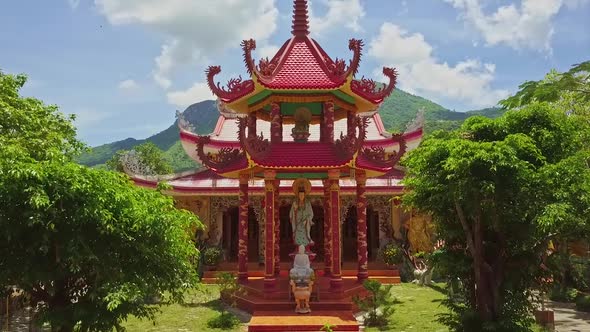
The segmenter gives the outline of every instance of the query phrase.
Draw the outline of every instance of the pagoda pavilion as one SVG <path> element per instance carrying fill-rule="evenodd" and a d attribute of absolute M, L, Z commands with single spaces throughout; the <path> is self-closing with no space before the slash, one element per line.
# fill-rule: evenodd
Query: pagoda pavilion
<path fill-rule="evenodd" d="M 264 290 L 276 289 L 282 262 L 288 262 L 295 247 L 288 212 L 296 191 L 294 182 L 308 184 L 304 191 L 313 203 L 314 221 L 311 231 L 315 244 L 312 249 L 317 256 L 313 264 L 319 264 L 331 292 L 343 291 L 343 260 L 354 265 L 358 282 L 368 278 L 370 262 L 376 261 L 378 249 L 398 235 L 406 217 L 392 199 L 403 192 L 400 182 L 404 170 L 397 164 L 404 153 L 416 147 L 422 139 L 422 125 L 419 121 L 400 134 L 390 134 L 385 129 L 378 112 L 381 103 L 395 89 L 397 74 L 394 68 L 383 68 L 383 73 L 389 81 L 385 85 L 366 78 L 355 78 L 362 56 L 363 41 L 354 39 L 348 41 L 352 57 L 350 61 L 330 57 L 310 35 L 307 0 L 295 0 L 291 38 L 285 42 L 274 57 L 254 61 L 252 52 L 257 48 L 255 40 L 246 40 L 241 45 L 249 79 L 233 78 L 223 87 L 214 79 L 221 71 L 220 66 L 210 66 L 206 72 L 209 87 L 218 98 L 219 119 L 213 133 L 207 136 L 195 134 L 180 114 L 179 121 L 181 142 L 188 155 L 204 167 L 198 170 L 161 178 L 132 176 L 137 185 L 153 186 L 164 179 L 172 187 L 167 193 L 174 196 L 179 206 L 195 212 L 207 227 L 204 237 L 208 244 L 223 247 L 226 261 L 234 262 L 240 282 L 247 284 L 250 276 L 263 277 Z M 263 274 L 256 268 L 264 266 Z"/>

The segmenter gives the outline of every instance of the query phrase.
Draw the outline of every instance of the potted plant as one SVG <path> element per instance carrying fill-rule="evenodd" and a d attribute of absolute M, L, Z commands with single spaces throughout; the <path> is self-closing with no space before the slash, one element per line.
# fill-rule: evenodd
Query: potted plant
<path fill-rule="evenodd" d="M 203 261 L 205 266 L 211 271 L 215 271 L 222 257 L 222 252 L 220 248 L 216 247 L 209 247 L 204 250 L 203 255 Z"/>
<path fill-rule="evenodd" d="M 395 244 L 391 243 L 382 248 L 382 253 L 383 260 L 388 267 L 393 268 L 402 263 L 403 261 L 403 253 L 401 248 Z"/>

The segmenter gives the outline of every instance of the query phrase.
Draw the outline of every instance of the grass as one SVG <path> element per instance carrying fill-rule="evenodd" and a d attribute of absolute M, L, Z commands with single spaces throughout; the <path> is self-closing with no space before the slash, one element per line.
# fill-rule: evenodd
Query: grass
<path fill-rule="evenodd" d="M 161 307 L 161 313 L 157 315 L 155 322 L 131 317 L 124 325 L 128 332 L 153 332 L 157 331 L 168 332 L 204 332 L 223 331 L 207 327 L 207 321 L 220 314 L 219 290 L 217 286 L 211 285 L 204 285 L 201 290 L 196 290 L 187 294 L 184 303 Z M 443 284 L 437 284 L 432 287 L 421 287 L 414 284 L 401 284 L 393 287 L 392 294 L 396 298 L 395 311 L 389 319 L 390 325 L 385 329 L 369 328 L 365 329 L 366 332 L 387 331 L 403 331 L 408 332 L 412 331 L 427 332 L 449 332 L 448 328 L 436 321 L 438 314 L 447 312 L 447 310 L 441 303 L 445 296 L 442 290 Z M 244 324 L 232 330 L 223 330 L 228 332 L 246 331 L 248 327 Z M 544 330 L 535 327 L 532 331 L 539 332 Z M 243 318 L 242 323 L 247 323 Z"/>
<path fill-rule="evenodd" d="M 194 332 L 223 331 L 219 329 L 212 329 L 207 326 L 207 321 L 212 318 L 220 314 L 219 290 L 217 286 L 209 285 L 205 285 L 202 290 L 196 290 L 187 294 L 184 303 L 165 306 L 161 307 L 161 313 L 156 315 L 156 320 L 153 322 L 146 320 L 140 320 L 132 316 L 124 325 L 128 332 L 153 332 L 157 331 L 166 332 L 180 332 Z M 244 325 L 231 330 L 222 330 L 231 332 L 242 331 L 246 330 Z"/>
<path fill-rule="evenodd" d="M 441 301 L 444 299 L 445 295 L 439 290 L 442 284 L 434 287 L 423 287 L 413 284 L 405 283 L 393 287 L 392 294 L 397 299 L 397 304 L 394 305 L 395 311 L 389 319 L 390 325 L 384 330 L 389 331 L 395 331 L 446 332 L 449 330 L 444 326 L 436 321 L 438 314 L 447 312 L 447 309 L 441 305 Z M 369 332 L 380 331 L 378 328 L 367 328 L 365 331 Z"/>

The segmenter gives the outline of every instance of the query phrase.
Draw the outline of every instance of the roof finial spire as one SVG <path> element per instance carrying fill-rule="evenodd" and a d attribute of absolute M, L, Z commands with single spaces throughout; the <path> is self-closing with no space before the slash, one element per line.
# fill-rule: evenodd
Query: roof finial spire
<path fill-rule="evenodd" d="M 293 36 L 305 36 L 309 35 L 309 22 L 308 7 L 307 0 L 294 0 L 294 7 L 292 32 Z"/>

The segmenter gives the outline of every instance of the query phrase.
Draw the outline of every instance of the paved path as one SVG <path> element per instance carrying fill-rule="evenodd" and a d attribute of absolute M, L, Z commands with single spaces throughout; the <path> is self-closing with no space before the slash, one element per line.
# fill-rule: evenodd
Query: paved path
<path fill-rule="evenodd" d="M 575 311 L 575 304 L 570 303 L 550 302 L 548 307 L 554 310 L 554 317 L 556 325 L 555 331 L 560 332 L 590 332 L 590 313 Z"/>

